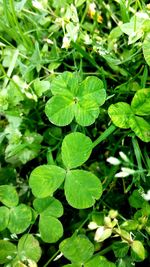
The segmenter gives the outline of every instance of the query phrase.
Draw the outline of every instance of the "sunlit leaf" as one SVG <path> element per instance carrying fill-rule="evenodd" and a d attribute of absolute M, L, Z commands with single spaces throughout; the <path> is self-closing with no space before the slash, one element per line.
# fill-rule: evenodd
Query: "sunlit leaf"
<path fill-rule="evenodd" d="M 14 187 L 10 185 L 1 185 L 0 188 L 0 201 L 5 205 L 9 207 L 12 207 L 17 205 L 18 204 L 19 198 L 17 193 L 15 187 Z"/>
<path fill-rule="evenodd" d="M 44 211 L 40 216 L 39 225 L 39 229 L 42 240 L 47 243 L 54 243 L 56 242 L 62 237 L 63 233 L 63 227 L 60 221 L 56 218 L 50 215 L 48 211 Z"/>
<path fill-rule="evenodd" d="M 41 250 L 38 240 L 31 234 L 25 234 L 19 239 L 18 248 L 18 252 L 20 259 L 21 259 L 25 258 L 30 259 L 36 262 L 38 262 L 41 256 L 42 251 Z"/>
<path fill-rule="evenodd" d="M 147 64 L 150 66 L 150 33 L 148 33 L 145 38 L 143 44 L 143 48 L 142 46 L 143 50 L 144 57 L 145 59 Z"/>
<path fill-rule="evenodd" d="M 19 206 L 11 208 L 10 213 L 10 217 L 8 225 L 8 229 L 9 229 L 11 233 L 19 234 L 25 231 L 29 226 L 31 222 L 32 218 L 32 213 L 30 207 L 24 204 L 20 204 Z"/>
<path fill-rule="evenodd" d="M 102 186 L 100 180 L 93 174 L 89 172 L 82 170 L 74 170 L 68 172 L 66 177 L 65 186 L 65 195 L 68 202 L 72 207 L 79 209 L 83 209 L 88 208 L 94 205 L 96 200 L 97 200 L 101 197 L 102 191 Z"/>
<path fill-rule="evenodd" d="M 56 199 L 53 197 L 47 197 L 45 198 L 38 198 L 34 200 L 33 205 L 35 209 L 38 213 L 41 213 L 46 210 L 49 214 L 50 215 L 57 217 L 59 217 L 63 215 L 63 207 L 60 201 Z"/>
<path fill-rule="evenodd" d="M 9 219 L 9 209 L 7 207 L 3 206 L 1 206 L 0 209 L 0 231 L 2 231 L 7 227 Z"/>
<path fill-rule="evenodd" d="M 124 102 L 119 102 L 115 104 L 113 104 L 111 105 L 108 110 L 108 113 L 112 120 L 115 125 L 121 128 L 125 128 L 125 129 L 130 127 L 129 118 L 133 116 L 133 113 L 131 107 L 130 109 L 130 105 Z"/>
<path fill-rule="evenodd" d="M 135 114 L 143 116 L 146 115 L 150 115 L 150 89 L 140 89 L 142 90 L 138 90 L 135 94 L 133 98 L 131 103 L 131 107 Z"/>
<path fill-rule="evenodd" d="M 8 263 L 9 262 L 14 258 L 16 257 L 17 249 L 16 251 L 16 246 L 10 242 L 5 240 L 0 240 L 0 264 Z"/>
<path fill-rule="evenodd" d="M 70 169 L 73 168 L 75 168 L 83 164 L 89 157 L 92 151 L 92 142 L 90 138 L 81 133 L 77 132 L 66 135 L 65 137 L 62 144 L 62 159 L 66 167 Z"/>
<path fill-rule="evenodd" d="M 34 195 L 35 196 L 38 198 L 44 198 L 48 196 L 52 196 L 53 194 L 59 187 L 62 183 L 65 177 L 65 170 L 57 166 L 51 165 L 43 165 L 34 169 L 31 174 L 29 180 L 29 184 L 31 188 Z"/>
<path fill-rule="evenodd" d="M 45 109 L 45 112 L 47 116 L 51 123 L 52 123 L 59 126 L 64 126 L 70 124 L 74 117 L 74 113 L 73 106 L 76 104 L 72 101 L 74 100 L 66 97 L 67 96 L 61 96 L 57 95 L 53 97 L 47 102 Z"/>
<path fill-rule="evenodd" d="M 140 139 L 145 142 L 150 142 L 150 125 L 147 121 L 140 117 L 134 116 L 133 116 L 129 118 L 129 123 L 131 128 Z"/>
<path fill-rule="evenodd" d="M 146 255 L 144 247 L 142 243 L 143 242 L 137 241 L 139 240 L 134 240 L 132 244 L 131 243 L 132 254 L 135 260 L 138 261 L 143 261 L 145 259 Z"/>
<path fill-rule="evenodd" d="M 73 263 L 82 263 L 82 264 L 88 260 L 93 255 L 94 251 L 94 247 L 93 245 L 87 237 L 83 235 L 79 235 L 77 236 L 73 236 L 62 241 L 60 245 L 60 250 L 66 258 L 72 262 Z"/>

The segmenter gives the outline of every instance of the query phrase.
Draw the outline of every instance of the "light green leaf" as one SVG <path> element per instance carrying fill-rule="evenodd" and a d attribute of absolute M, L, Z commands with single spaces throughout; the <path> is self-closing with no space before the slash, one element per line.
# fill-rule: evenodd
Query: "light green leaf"
<path fill-rule="evenodd" d="M 76 103 L 75 116 L 77 123 L 82 126 L 88 126 L 94 123 L 99 114 L 99 107 L 96 102 L 92 99 L 89 99 L 83 98 Z"/>
<path fill-rule="evenodd" d="M 138 261 L 142 261 L 144 260 L 146 256 L 145 251 L 143 244 L 139 241 L 138 240 L 134 240 L 132 244 L 131 243 L 132 255 L 134 258 L 134 260 Z"/>
<path fill-rule="evenodd" d="M 38 198 L 34 200 L 33 205 L 35 209 L 38 213 L 41 213 L 46 210 L 49 214 L 50 215 L 57 217 L 59 217 L 63 215 L 63 207 L 60 201 L 56 199 L 53 197 L 47 197 L 45 198 Z"/>
<path fill-rule="evenodd" d="M 0 264 L 2 264 L 10 262 L 10 260 L 12 260 L 15 256 L 16 258 L 16 252 L 17 254 L 16 247 L 16 246 L 10 242 L 5 240 L 0 240 Z"/>
<path fill-rule="evenodd" d="M 15 187 L 14 187 L 10 185 L 1 185 L 0 188 L 0 202 L 1 202 L 5 205 L 9 207 L 12 207 L 17 205 L 19 201 L 19 198 L 17 193 Z"/>
<path fill-rule="evenodd" d="M 99 199 L 102 193 L 102 186 L 100 180 L 93 174 L 89 172 L 82 170 L 74 170 L 68 172 L 66 177 L 65 186 L 65 195 L 68 202 L 72 207 L 79 209 L 83 209 L 88 208 L 94 205 L 96 200 Z"/>
<path fill-rule="evenodd" d="M 85 263 L 84 267 L 115 267 L 117 266 L 113 263 L 107 260 L 105 257 L 101 256 L 96 256 L 92 257 L 87 263 Z"/>
<path fill-rule="evenodd" d="M 50 122 L 58 126 L 65 126 L 69 124 L 70 124 L 74 117 L 74 107 L 75 103 L 73 100 L 73 98 L 71 99 L 65 96 L 61 96 L 58 95 L 54 96 L 46 103 L 45 109 L 45 112 Z"/>
<path fill-rule="evenodd" d="M 7 207 L 3 206 L 1 206 L 0 209 L 0 231 L 2 231 L 7 227 L 9 219 L 9 209 Z"/>
<path fill-rule="evenodd" d="M 18 245 L 18 252 L 20 260 L 24 258 L 30 259 L 36 262 L 38 262 L 41 256 L 42 252 L 40 247 L 39 244 L 38 240 L 31 234 L 24 234 L 20 239 Z"/>
<path fill-rule="evenodd" d="M 63 267 L 82 267 L 82 265 L 80 264 L 78 264 L 74 263 L 76 264 L 71 264 L 63 265 Z"/>
<path fill-rule="evenodd" d="M 64 180 L 66 172 L 65 171 L 65 170 L 57 166 L 53 165 L 43 165 L 34 169 L 31 174 L 29 180 L 29 184 L 32 190 L 34 196 L 38 197 L 39 198 L 45 198 L 45 197 L 53 195 L 53 194 L 60 186 Z"/>
<path fill-rule="evenodd" d="M 150 33 L 148 33 L 145 38 L 144 42 L 143 43 L 143 48 L 142 46 L 143 50 L 144 57 L 145 59 L 147 64 L 150 66 Z"/>
<path fill-rule="evenodd" d="M 34 86 L 34 88 L 36 95 L 40 97 L 41 95 L 42 97 L 42 94 L 50 88 L 50 82 L 48 81 L 40 81 L 39 77 L 38 79 L 35 80 L 33 84 Z"/>
<path fill-rule="evenodd" d="M 8 229 L 9 229 L 11 233 L 19 234 L 25 231 L 29 226 L 32 220 L 32 213 L 30 207 L 24 204 L 20 204 L 19 206 L 12 208 L 11 207 L 10 213 L 10 217 L 8 225 Z"/>
<path fill-rule="evenodd" d="M 108 108 L 108 113 L 111 118 L 112 122 L 118 127 L 123 128 L 125 129 L 130 127 L 129 120 L 129 118 L 133 116 L 133 113 L 130 107 L 130 105 L 124 102 L 118 102 L 118 103 L 110 105 L 109 110 Z"/>
<path fill-rule="evenodd" d="M 105 91 L 103 82 L 101 80 L 94 76 L 89 76 L 91 77 L 87 77 L 81 84 L 79 88 L 79 96 L 88 100 L 93 100 L 100 106 L 105 102 L 106 98 L 106 91 Z"/>
<path fill-rule="evenodd" d="M 133 231 L 137 230 L 138 226 L 139 226 L 138 221 L 134 220 L 130 219 L 132 220 L 127 220 L 121 224 L 121 228 L 122 228 L 127 231 Z"/>
<path fill-rule="evenodd" d="M 150 125 L 147 121 L 140 117 L 134 116 L 133 116 L 129 118 L 129 123 L 131 128 L 134 132 L 142 141 L 146 142 L 150 142 Z"/>
<path fill-rule="evenodd" d="M 131 103 L 131 107 L 135 114 L 140 115 L 150 115 L 150 89 L 140 89 L 142 90 L 138 90 L 135 94 L 133 98 Z"/>
<path fill-rule="evenodd" d="M 40 216 L 39 225 L 39 229 L 42 240 L 47 243 L 54 243 L 56 242 L 62 237 L 63 233 L 63 227 L 60 221 L 56 218 L 50 215 L 48 211 L 44 211 Z"/>
<path fill-rule="evenodd" d="M 106 94 L 103 83 L 101 80 L 94 76 L 88 77 L 82 82 L 80 81 L 80 77 L 78 73 L 64 72 L 53 80 L 51 86 L 51 90 L 54 96 L 46 103 L 45 112 L 49 120 L 53 123 L 59 126 L 64 126 L 70 124 L 74 117 L 74 116 L 79 124 L 83 126 L 88 126 L 92 124 L 99 115 L 99 106 L 103 104 L 106 98 Z"/>
<path fill-rule="evenodd" d="M 77 73 L 65 72 L 63 72 L 63 73 L 55 78 L 52 82 L 51 86 L 51 90 L 54 96 L 55 95 L 60 95 L 65 96 L 69 98 L 73 98 L 77 92 L 78 90 L 78 77 Z"/>
<path fill-rule="evenodd" d="M 86 0 L 75 0 L 75 6 L 77 7 L 81 6 L 85 1 L 86 3 Z"/>
<path fill-rule="evenodd" d="M 73 263 L 79 263 L 83 264 L 85 262 L 90 258 L 91 258 L 94 252 L 94 247 L 93 245 L 88 238 L 84 235 L 79 235 L 77 236 L 73 236 L 62 241 L 59 248 L 60 248 L 60 250 L 66 258 L 72 262 Z"/>
<path fill-rule="evenodd" d="M 92 142 L 90 138 L 81 133 L 77 132 L 73 133 L 71 133 L 65 136 L 65 137 L 62 144 L 62 152 L 61 150 L 62 158 L 64 164 L 68 169 L 75 168 L 83 164 L 89 157 L 92 151 Z"/>
<path fill-rule="evenodd" d="M 134 190 L 130 196 L 129 195 L 128 201 L 129 199 L 129 205 L 130 203 L 131 207 L 138 209 L 138 208 L 142 208 L 143 204 L 146 203 L 146 200 L 144 199 L 139 191 L 140 190 Z"/>

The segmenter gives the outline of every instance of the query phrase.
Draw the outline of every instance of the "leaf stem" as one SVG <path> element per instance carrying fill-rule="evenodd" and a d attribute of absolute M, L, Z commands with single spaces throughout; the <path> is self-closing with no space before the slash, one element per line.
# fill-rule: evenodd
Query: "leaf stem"
<path fill-rule="evenodd" d="M 60 251 L 59 249 L 58 252 L 57 250 L 55 254 L 53 254 L 53 255 L 46 263 L 43 267 L 47 267 L 50 262 L 57 256 Z"/>
<path fill-rule="evenodd" d="M 103 141 L 111 134 L 116 130 L 116 126 L 112 124 L 113 125 L 108 126 L 110 127 L 104 131 L 93 143 L 93 148 L 94 148 Z"/>

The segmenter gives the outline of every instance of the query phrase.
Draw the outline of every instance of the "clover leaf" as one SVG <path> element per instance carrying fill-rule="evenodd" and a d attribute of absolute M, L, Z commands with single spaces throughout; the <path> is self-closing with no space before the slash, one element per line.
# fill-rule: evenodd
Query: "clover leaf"
<path fill-rule="evenodd" d="M 55 78 L 52 82 L 51 87 L 51 91 L 53 95 L 50 100 L 46 103 L 45 112 L 50 122 L 56 125 L 60 126 L 64 126 L 70 124 L 75 117 L 78 124 L 82 126 L 88 126 L 94 123 L 96 119 L 99 115 L 99 107 L 104 103 L 106 98 L 106 94 L 103 83 L 100 79 L 94 76 L 88 77 L 83 81 L 81 82 L 77 74 L 77 73 L 64 72 L 64 73 Z"/>

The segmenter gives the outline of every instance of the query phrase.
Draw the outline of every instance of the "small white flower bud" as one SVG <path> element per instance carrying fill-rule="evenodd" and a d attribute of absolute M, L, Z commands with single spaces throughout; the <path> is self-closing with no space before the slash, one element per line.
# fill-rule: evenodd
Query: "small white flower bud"
<path fill-rule="evenodd" d="M 125 162 L 129 162 L 129 160 L 125 153 L 121 151 L 120 150 L 119 154 L 123 161 L 124 160 Z"/>
<path fill-rule="evenodd" d="M 109 157 L 109 159 L 108 157 L 106 161 L 113 165 L 119 165 L 121 163 L 120 160 L 115 157 Z"/>
<path fill-rule="evenodd" d="M 98 227 L 97 223 L 96 223 L 92 221 L 92 222 L 89 223 L 88 227 L 90 230 L 94 230 L 98 228 Z"/>

